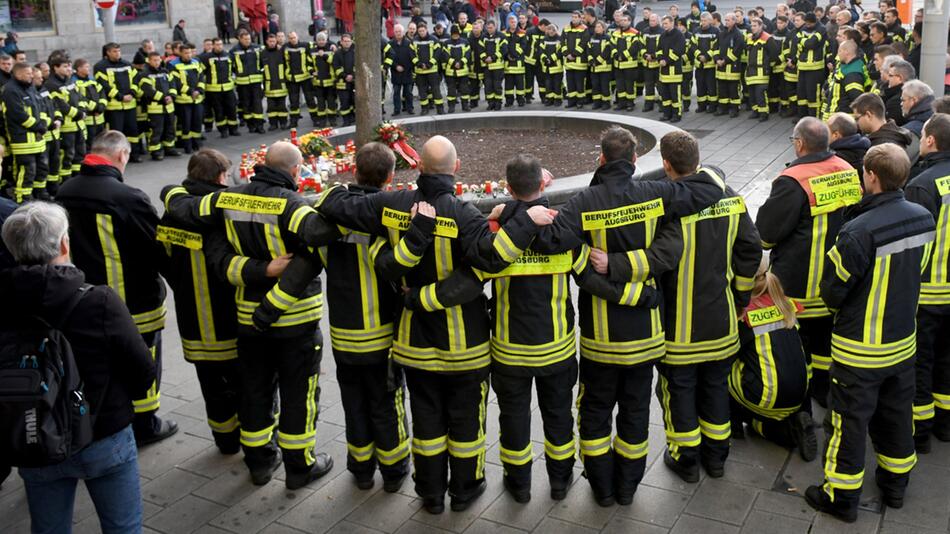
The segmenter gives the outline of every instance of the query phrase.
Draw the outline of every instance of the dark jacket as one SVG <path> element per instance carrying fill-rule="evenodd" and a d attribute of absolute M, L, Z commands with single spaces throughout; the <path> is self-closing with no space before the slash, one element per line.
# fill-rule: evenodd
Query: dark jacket
<path fill-rule="evenodd" d="M 863 177 L 863 163 L 864 155 L 871 146 L 870 139 L 858 133 L 842 138 L 830 144 L 830 148 L 836 155 L 844 160 L 857 170 L 859 177 Z"/>
<path fill-rule="evenodd" d="M 395 39 L 391 39 L 387 44 L 383 53 L 384 59 L 384 63 L 390 70 L 392 83 L 397 84 L 409 84 L 413 82 L 413 65 L 414 51 L 411 45 L 411 40 L 404 36 L 401 42 Z M 404 69 L 400 72 L 396 70 L 395 66 L 400 66 Z"/>
<path fill-rule="evenodd" d="M 901 99 L 903 84 L 893 87 L 886 87 L 882 89 L 880 95 L 885 104 L 885 118 L 893 121 L 899 126 L 903 125 L 905 121 L 901 105 Z"/>
<path fill-rule="evenodd" d="M 159 218 L 148 196 L 140 190 L 125 184 L 119 170 L 111 165 L 100 164 L 90 154 L 83 163 L 79 173 L 61 186 L 57 194 L 57 201 L 67 209 L 70 219 L 70 237 L 73 261 L 84 273 L 90 284 L 111 286 L 127 306 L 142 334 L 164 329 L 166 311 L 165 304 L 166 287 L 159 274 L 156 262 L 160 250 L 155 241 L 156 229 Z"/>
<path fill-rule="evenodd" d="M 18 207 L 16 203 L 9 199 L 0 197 L 0 226 L 1 228 L 4 222 Z M 16 263 L 9 251 L 0 238 L 0 270 L 15 266 Z"/>
<path fill-rule="evenodd" d="M 189 42 L 186 36 L 184 28 L 177 24 L 173 27 L 173 32 L 172 41 L 180 41 L 183 43 L 189 43 Z"/>
<path fill-rule="evenodd" d="M 934 96 L 928 95 L 919 100 L 911 109 L 905 118 L 907 122 L 902 126 L 915 135 L 920 138 L 924 124 L 934 113 L 933 108 Z"/>
<path fill-rule="evenodd" d="M 62 311 L 86 282 L 83 272 L 71 265 L 45 265 L 41 266 L 19 266 L 0 272 L 0 293 L 10 302 L 17 302 L 16 307 L 7 307 L 0 314 L 0 320 L 9 325 L 13 315 L 34 314 L 59 325 L 70 344 L 74 354 L 94 422 L 94 440 L 110 436 L 129 425 L 133 418 L 132 399 L 140 399 L 156 378 L 156 371 L 150 351 L 139 334 L 123 302 L 112 289 L 100 285 L 87 288 L 67 317 L 62 317 Z"/>
<path fill-rule="evenodd" d="M 921 283 L 920 306 L 941 306 L 945 311 L 950 304 L 950 280 L 947 275 L 949 266 L 947 250 L 950 245 L 950 237 L 945 230 L 950 223 L 947 212 L 943 207 L 950 199 L 950 151 L 929 153 L 920 159 L 911 172 L 912 177 L 904 189 L 907 200 L 920 205 L 927 209 L 937 223 L 937 227 L 944 230 L 937 232 L 929 263 L 923 273 Z"/>
<path fill-rule="evenodd" d="M 880 129 L 875 132 L 868 134 L 867 136 L 871 143 L 871 147 L 886 143 L 891 143 L 896 144 L 902 148 L 908 147 L 913 142 L 910 132 L 906 129 L 899 126 L 892 120 L 888 120 Z"/>

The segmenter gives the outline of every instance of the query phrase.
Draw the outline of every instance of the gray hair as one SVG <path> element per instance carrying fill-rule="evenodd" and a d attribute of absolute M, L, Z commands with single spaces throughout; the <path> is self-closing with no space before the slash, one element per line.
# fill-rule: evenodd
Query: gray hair
<path fill-rule="evenodd" d="M 316 35 L 316 39 L 318 40 L 322 40 L 326 41 L 328 38 L 328 36 L 326 32 L 321 31 Z"/>
<path fill-rule="evenodd" d="M 902 95 L 904 95 L 918 100 L 928 96 L 933 96 L 933 90 L 926 84 L 918 80 L 913 80 L 906 82 L 903 86 Z"/>
<path fill-rule="evenodd" d="M 46 265 L 61 254 L 61 245 L 64 239 L 68 240 L 68 217 L 64 208 L 54 202 L 34 201 L 19 207 L 7 218 L 2 227 L 2 240 L 18 263 L 22 265 Z"/>
<path fill-rule="evenodd" d="M 916 71 L 912 64 L 907 61 L 902 59 L 899 59 L 893 62 L 887 67 L 896 71 L 896 75 L 900 76 L 903 81 L 907 82 L 916 79 Z M 892 73 L 888 72 L 889 76 Z"/>
<path fill-rule="evenodd" d="M 713 18 L 712 17 L 711 13 L 705 11 L 700 14 L 700 19 L 703 20 L 710 20 Z"/>
<path fill-rule="evenodd" d="M 829 150 L 830 134 L 829 129 L 827 125 L 814 117 L 805 117 L 798 121 L 793 131 L 793 135 L 801 140 L 806 153 L 817 153 Z"/>
<path fill-rule="evenodd" d="M 902 56 L 897 54 L 893 54 L 884 57 L 882 61 L 881 68 L 881 72 L 884 72 L 885 74 L 889 74 L 889 69 L 895 62 L 903 60 Z"/>
<path fill-rule="evenodd" d="M 124 150 L 131 152 L 131 146 L 127 138 L 122 132 L 115 130 L 106 130 L 95 137 L 91 145 L 91 153 L 110 155 L 116 155 Z"/>

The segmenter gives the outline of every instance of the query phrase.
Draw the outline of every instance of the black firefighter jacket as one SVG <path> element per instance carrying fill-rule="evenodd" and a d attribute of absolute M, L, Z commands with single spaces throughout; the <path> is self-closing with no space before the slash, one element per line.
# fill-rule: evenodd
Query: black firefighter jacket
<path fill-rule="evenodd" d="M 920 159 L 914 169 L 919 173 L 906 185 L 904 190 L 907 200 L 920 205 L 928 210 L 936 222 L 937 231 L 929 263 L 923 274 L 920 297 L 920 306 L 950 306 L 950 279 L 947 272 L 950 267 L 950 235 L 947 230 L 950 225 L 950 150 L 928 154 Z"/>

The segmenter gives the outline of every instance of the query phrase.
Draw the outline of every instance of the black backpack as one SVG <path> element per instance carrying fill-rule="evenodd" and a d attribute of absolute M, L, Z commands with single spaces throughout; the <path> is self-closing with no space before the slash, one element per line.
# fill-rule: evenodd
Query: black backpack
<path fill-rule="evenodd" d="M 58 328 L 40 317 L 28 316 L 5 325 L 0 325 L 0 429 L 0 458 L 4 463 L 16 467 L 40 467 L 60 463 L 92 442 L 93 421 L 83 391 L 83 385 L 69 342 Z M 66 319 L 90 286 L 86 285 L 80 289 L 63 314 Z"/>

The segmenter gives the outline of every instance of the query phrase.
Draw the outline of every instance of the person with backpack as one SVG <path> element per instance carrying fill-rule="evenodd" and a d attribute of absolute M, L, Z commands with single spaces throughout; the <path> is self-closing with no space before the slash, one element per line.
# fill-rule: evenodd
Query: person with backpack
<path fill-rule="evenodd" d="M 38 201 L 20 207 L 3 223 L 2 238 L 18 265 L 0 272 L 0 294 L 19 303 L 15 310 L 8 307 L 0 316 L 0 422 L 5 430 L 0 443 L 0 458 L 18 468 L 25 485 L 33 532 L 70 532 L 77 481 L 83 479 L 98 514 L 103 534 L 142 532 L 142 511 L 132 403 L 156 378 L 155 363 L 125 304 L 114 290 L 104 285 L 87 285 L 83 271 L 71 264 L 67 212 L 54 203 Z M 49 391 L 58 391 L 51 410 L 38 410 L 43 391 L 15 390 L 13 377 L 39 374 Z M 73 423 L 60 428 L 52 423 L 59 416 Z M 36 425 L 23 424 L 33 416 Z M 35 399 L 32 406 L 22 399 Z M 24 365 L 25 354 L 33 354 Z"/>

